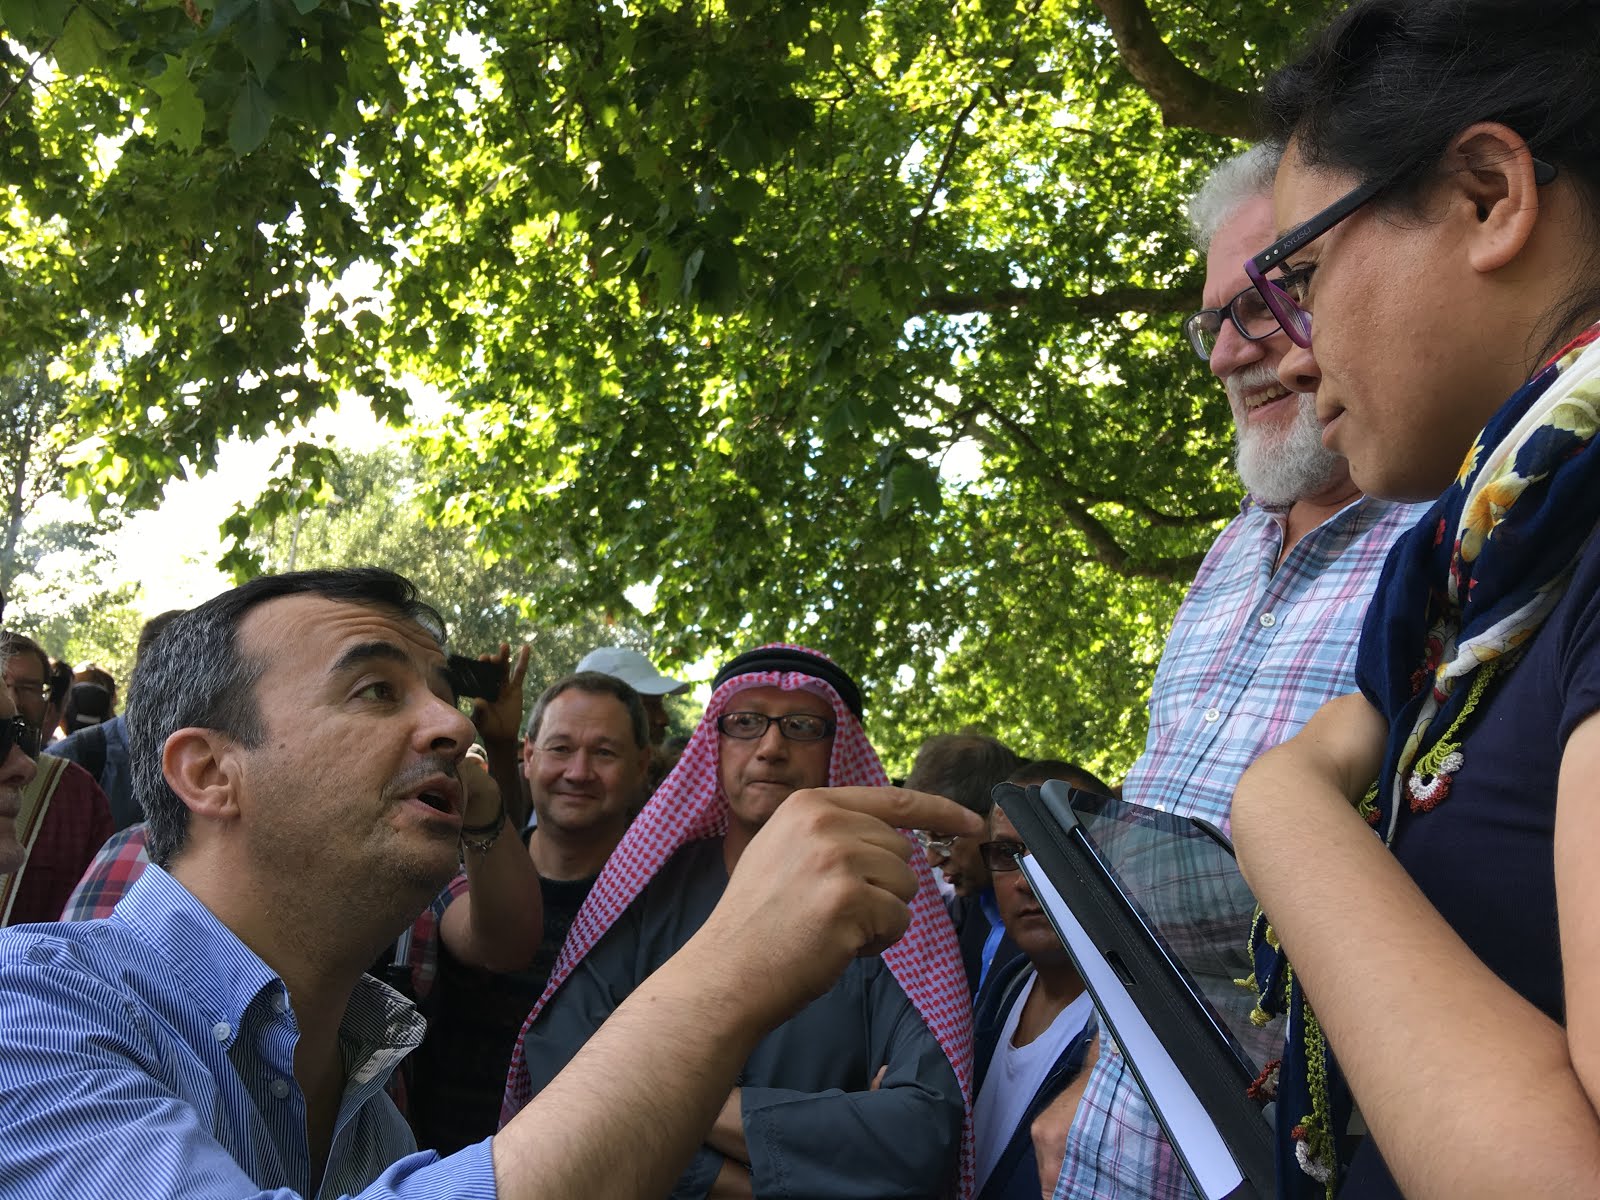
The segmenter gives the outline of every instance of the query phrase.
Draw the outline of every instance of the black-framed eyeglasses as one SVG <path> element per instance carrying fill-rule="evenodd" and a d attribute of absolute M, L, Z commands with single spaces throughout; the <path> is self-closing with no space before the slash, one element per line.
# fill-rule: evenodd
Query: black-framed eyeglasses
<path fill-rule="evenodd" d="M 1354 189 L 1285 234 L 1245 263 L 1245 272 L 1282 329 L 1298 347 L 1311 348 L 1311 313 L 1302 306 L 1313 267 L 1287 272 L 1277 280 L 1267 278 L 1266 274 L 1302 248 L 1328 232 L 1383 192 L 1412 173 L 1408 170 L 1395 177 L 1370 181 Z M 1533 162 L 1535 184 L 1540 186 L 1548 185 L 1557 177 L 1557 167 L 1534 157 Z"/>
<path fill-rule="evenodd" d="M 1245 341 L 1256 342 L 1279 332 L 1280 326 L 1277 318 L 1266 305 L 1259 291 L 1253 284 L 1241 290 L 1221 307 L 1201 309 L 1185 320 L 1183 328 L 1191 347 L 1202 360 L 1208 362 L 1225 322 L 1230 322 Z"/>
<path fill-rule="evenodd" d="M 796 713 L 773 716 L 757 712 L 727 712 L 717 718 L 717 727 L 722 734 L 740 740 L 754 740 L 764 737 L 771 725 L 777 724 L 781 735 L 788 740 L 804 742 L 821 740 L 835 733 L 836 721 L 811 714 Z"/>
<path fill-rule="evenodd" d="M 31 723 L 19 715 L 0 719 L 0 764 L 6 760 L 14 746 L 20 748 L 31 758 L 38 755 L 37 736 Z"/>
<path fill-rule="evenodd" d="M 1011 840 L 996 840 L 980 843 L 978 850 L 983 861 L 992 873 L 1002 873 L 1019 870 L 1018 858 L 1027 853 L 1027 848 L 1023 843 Z"/>

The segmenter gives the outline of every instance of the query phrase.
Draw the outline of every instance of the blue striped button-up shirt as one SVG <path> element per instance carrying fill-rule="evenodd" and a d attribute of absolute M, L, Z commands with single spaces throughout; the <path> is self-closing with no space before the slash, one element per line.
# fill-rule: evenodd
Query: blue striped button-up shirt
<path fill-rule="evenodd" d="M 1427 511 L 1428 505 L 1404 505 L 1367 498 L 1346 507 L 1299 540 L 1275 570 L 1283 540 L 1283 519 L 1248 502 L 1212 546 L 1174 621 L 1152 688 L 1148 743 L 1123 784 L 1126 800 L 1208 820 L 1227 830 L 1233 791 L 1244 769 L 1262 752 L 1290 738 L 1327 700 L 1356 691 L 1354 671 L 1361 625 L 1392 542 Z M 1070 1131 L 1054 1200 L 1176 1200 L 1194 1193 L 1123 1057 L 1107 1042 L 1092 1072 Z"/>
<path fill-rule="evenodd" d="M 395 1066 L 420 1041 L 423 1023 L 407 1000 L 374 979 L 364 977 L 353 993 L 339 1034 L 347 1077 L 325 1173 L 313 1192 L 304 1098 L 292 1072 L 298 1028 L 284 982 L 190 893 L 160 868 L 149 867 L 107 920 L 16 927 L 0 933 L 0 1194 L 11 1200 L 63 1200 L 128 1196 L 197 1199 L 359 1195 L 363 1200 L 495 1197 L 488 1140 L 445 1159 L 417 1151 L 410 1131 L 382 1088 Z"/>

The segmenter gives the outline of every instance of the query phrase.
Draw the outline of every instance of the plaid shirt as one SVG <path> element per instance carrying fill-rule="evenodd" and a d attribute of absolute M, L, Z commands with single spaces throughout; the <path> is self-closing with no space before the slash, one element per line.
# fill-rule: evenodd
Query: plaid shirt
<path fill-rule="evenodd" d="M 149 862 L 145 847 L 143 823 L 137 823 L 111 836 L 103 845 L 72 892 L 61 914 L 61 920 L 88 920 L 108 917 L 116 904 L 142 874 Z"/>
<path fill-rule="evenodd" d="M 1215 541 L 1177 615 L 1153 683 L 1147 745 L 1123 785 L 1126 800 L 1228 826 L 1232 794 L 1242 772 L 1259 754 L 1292 736 L 1325 701 L 1356 690 L 1354 672 L 1361 622 L 1392 542 L 1427 510 L 1428 505 L 1401 505 L 1369 498 L 1351 504 L 1300 540 L 1276 570 L 1284 519 L 1249 502 Z M 1194 1193 L 1118 1049 L 1107 1040 L 1086 1088 L 1067 1140 L 1055 1200 L 1179 1199 Z"/>

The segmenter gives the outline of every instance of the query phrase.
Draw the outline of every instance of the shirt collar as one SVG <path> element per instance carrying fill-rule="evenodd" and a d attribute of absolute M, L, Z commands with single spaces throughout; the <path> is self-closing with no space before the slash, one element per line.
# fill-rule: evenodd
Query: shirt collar
<path fill-rule="evenodd" d="M 219 1043 L 227 1047 L 238 1037 L 245 1012 L 265 992 L 288 997 L 282 979 L 188 890 L 163 869 L 151 863 L 115 908 L 111 919 L 121 921 L 150 946 L 208 1021 L 217 1029 Z M 363 975 L 353 990 L 339 1034 L 352 1053 L 352 1062 L 366 1067 L 353 1073 L 348 1085 L 355 1086 L 381 1076 L 421 1041 L 426 1024 L 408 999 L 377 979 Z"/>
<path fill-rule="evenodd" d="M 218 1042 L 229 1043 L 238 1035 L 240 1021 L 247 1008 L 266 988 L 284 988 L 277 974 L 180 883 L 161 868 L 151 863 L 115 908 L 110 919 L 122 922 L 147 943 L 195 1004 L 218 1029 Z M 229 1027 L 225 1038 L 220 1030 L 224 1022 Z"/>

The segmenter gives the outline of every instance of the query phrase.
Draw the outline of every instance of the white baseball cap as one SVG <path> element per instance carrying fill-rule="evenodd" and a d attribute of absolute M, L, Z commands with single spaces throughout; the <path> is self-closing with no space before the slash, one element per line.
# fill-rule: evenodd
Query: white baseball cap
<path fill-rule="evenodd" d="M 677 694 L 689 690 L 690 684 L 660 674 L 646 657 L 636 650 L 618 647 L 602 647 L 591 651 L 577 664 L 576 671 L 600 673 L 621 679 L 642 695 L 656 696 Z"/>

